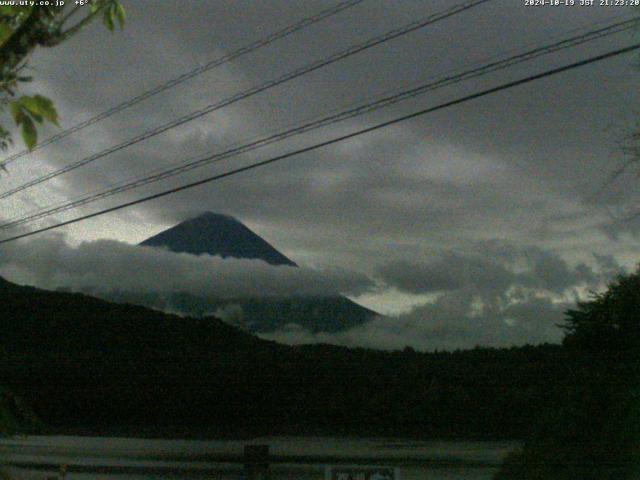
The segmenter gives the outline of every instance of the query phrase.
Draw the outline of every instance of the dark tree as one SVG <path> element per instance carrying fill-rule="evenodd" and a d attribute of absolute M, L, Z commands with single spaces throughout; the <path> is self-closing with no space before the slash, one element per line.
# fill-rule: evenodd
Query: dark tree
<path fill-rule="evenodd" d="M 603 294 L 597 294 L 589 301 L 579 303 L 575 309 L 568 311 L 564 328 L 567 333 L 563 343 L 570 363 L 569 374 L 560 387 L 563 391 L 562 399 L 557 408 L 550 408 L 546 417 L 536 428 L 523 450 L 512 455 L 505 463 L 496 480 L 516 479 L 619 480 L 637 478 L 640 473 L 640 267 L 635 273 L 619 277 Z"/>
<path fill-rule="evenodd" d="M 594 295 L 593 300 L 579 303 L 576 309 L 567 311 L 567 320 L 563 326 L 567 334 L 563 343 L 570 347 L 579 349 L 597 355 L 603 354 L 630 355 L 640 347 L 640 267 L 634 274 L 619 277 L 604 293 Z"/>

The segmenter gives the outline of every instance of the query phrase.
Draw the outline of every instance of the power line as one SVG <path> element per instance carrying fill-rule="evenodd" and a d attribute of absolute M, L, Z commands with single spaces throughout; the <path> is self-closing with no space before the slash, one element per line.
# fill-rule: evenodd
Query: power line
<path fill-rule="evenodd" d="M 288 130 L 264 137 L 215 155 L 214 157 L 207 155 L 203 160 L 199 158 L 192 159 L 166 170 L 156 169 L 157 173 L 119 184 L 95 193 L 0 225 L 0 229 L 7 229 L 74 208 L 120 193 L 192 170 L 213 162 L 229 158 L 284 139 L 375 110 L 423 93 L 512 66 L 541 56 L 630 29 L 638 22 L 638 17 L 591 31 L 497 61 L 454 75 L 401 92 L 336 114 L 327 116 Z"/>
<path fill-rule="evenodd" d="M 255 163 L 193 182 L 161 192 L 85 215 L 19 235 L 0 240 L 0 244 L 6 243 L 79 222 L 166 196 L 247 171 L 278 162 L 298 155 L 322 148 L 411 119 L 416 118 L 440 110 L 525 84 L 610 58 L 631 52 L 640 49 L 640 42 L 636 44 L 609 52 L 580 61 L 507 83 L 409 114 L 405 115 L 347 134 Z"/>
<path fill-rule="evenodd" d="M 242 47 L 232 52 L 182 74 L 119 104 L 99 114 L 60 132 L 37 144 L 31 151 L 24 150 L 10 156 L 0 163 L 0 168 L 8 166 L 12 162 L 33 152 L 40 149 L 107 118 L 199 75 L 277 41 L 329 17 L 362 3 L 365 0 L 348 0 L 288 26 L 263 38 Z"/>
<path fill-rule="evenodd" d="M 484 75 L 522 63 L 542 56 L 631 29 L 638 23 L 640 17 L 636 17 L 549 44 L 457 74 L 448 76 L 434 82 L 424 84 L 371 102 L 311 121 L 293 128 L 246 143 L 217 154 L 194 158 L 168 169 L 113 186 L 93 194 L 1 224 L 0 229 L 8 229 L 59 213 L 155 182 L 178 175 L 202 166 L 236 156 L 279 141 L 379 109 L 430 91 Z"/>
<path fill-rule="evenodd" d="M 221 101 L 210 105 L 146 132 L 133 138 L 37 178 L 0 194 L 0 199 L 7 198 L 24 190 L 91 163 L 99 159 L 145 140 L 153 137 L 232 104 L 294 79 L 381 44 L 412 32 L 475 7 L 492 0 L 472 0 L 457 5 L 441 12 L 429 16 L 396 29 L 391 30 L 379 36 L 374 37 L 362 43 L 354 45 L 327 58 L 316 61 L 281 76 L 239 93 Z"/>
<path fill-rule="evenodd" d="M 639 18 L 633 18 L 628 20 L 595 30 L 587 30 L 587 34 L 567 39 L 563 39 L 563 35 L 573 34 L 579 32 L 583 32 L 586 28 L 573 28 L 560 34 L 556 33 L 547 38 L 555 42 L 547 46 L 563 44 L 566 46 L 557 48 L 566 48 L 609 35 L 625 31 L 633 27 L 637 22 Z M 83 201 L 82 205 L 85 205 L 84 200 L 103 193 L 129 184 L 129 182 L 135 182 L 147 178 L 147 176 L 166 171 L 158 167 L 151 170 L 147 170 L 143 175 L 123 179 L 117 182 L 113 182 L 102 189 L 96 189 L 89 193 L 84 193 L 57 203 L 53 206 L 45 208 L 55 209 L 55 212 L 48 210 L 43 211 L 43 207 L 35 208 L 28 212 L 29 217 L 24 217 L 21 219 L 27 221 L 33 219 L 32 214 L 38 215 L 38 219 L 42 213 L 54 213 L 67 210 L 69 206 L 73 207 L 73 203 L 77 201 Z M 480 61 L 475 63 L 473 67 L 484 66 L 488 62 L 492 65 L 505 61 L 496 62 L 497 59 L 501 59 L 505 54 L 512 54 L 520 50 L 512 48 L 499 54 L 495 54 Z M 444 73 L 449 79 L 453 75 L 462 75 L 470 72 L 460 68 L 446 70 Z M 391 95 L 403 91 L 401 88 L 396 87 L 379 94 L 376 98 L 383 98 L 387 95 Z M 15 218 L 8 223 L 0 226 L 9 227 L 16 223 L 26 223 Z M 592 27 L 607 23 L 599 19 L 599 21 L 590 23 Z M 233 148 L 243 144 L 242 140 L 229 145 L 228 148 Z M 539 42 L 529 42 L 523 46 L 530 47 L 541 44 Z M 628 23 L 632 24 L 629 27 L 612 30 L 614 27 L 621 26 Z M 579 39 L 583 37 L 583 41 L 573 43 L 569 46 L 566 42 Z M 344 108 L 334 108 L 329 113 L 342 112 Z M 181 166 L 191 161 L 191 159 L 172 166 Z M 350 102 L 349 109 L 358 104 L 358 102 Z M 598 36 L 586 38 L 586 35 L 591 35 L 601 32 Z M 422 82 L 414 82 L 410 85 L 422 85 Z M 438 78 L 434 75 L 430 75 L 427 79 L 433 79 Z M 526 53 L 532 53 L 544 47 L 541 47 Z M 315 116 L 314 120 L 324 117 L 322 116 Z M 621 18 L 627 15 L 621 15 L 613 18 Z M 531 60 L 533 58 L 525 58 L 523 61 Z M 286 128 L 290 128 L 294 124 L 289 124 Z M 273 130 L 271 134 L 278 132 L 278 130 Z M 366 96 L 363 100 L 372 98 Z M 557 49 L 546 52 L 551 53 Z M 408 85 L 402 88 L 407 89 Z M 610 32 L 603 32 L 606 30 Z"/>

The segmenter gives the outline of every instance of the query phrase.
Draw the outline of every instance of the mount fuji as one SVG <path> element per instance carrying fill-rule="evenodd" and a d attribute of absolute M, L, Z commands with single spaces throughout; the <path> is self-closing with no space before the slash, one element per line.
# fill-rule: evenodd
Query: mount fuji
<path fill-rule="evenodd" d="M 183 312 L 190 315 L 218 312 L 231 305 L 238 306 L 242 309 L 242 323 L 251 331 L 257 333 L 271 332 L 290 324 L 295 324 L 313 332 L 338 332 L 363 324 L 378 314 L 341 295 L 305 297 L 297 296 L 289 298 L 244 298 L 231 301 L 223 299 L 217 300 L 205 299 L 189 294 L 176 294 L 172 301 Z M 143 241 L 140 245 L 163 248 L 178 253 L 186 253 L 196 255 L 206 254 L 223 258 L 258 259 L 275 266 L 298 267 L 295 263 L 235 218 L 230 216 L 211 212 L 207 212 L 194 218 L 187 220 Z"/>

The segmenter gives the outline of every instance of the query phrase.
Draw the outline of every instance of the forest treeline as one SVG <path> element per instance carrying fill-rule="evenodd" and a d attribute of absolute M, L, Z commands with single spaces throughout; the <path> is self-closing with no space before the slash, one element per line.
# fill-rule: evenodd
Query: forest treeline
<path fill-rule="evenodd" d="M 194 438 L 288 434 L 369 435 L 427 438 L 524 439 L 524 446 L 508 458 L 495 479 L 618 480 L 640 475 L 640 270 L 611 284 L 605 292 L 567 312 L 563 344 L 513 347 L 500 349 L 479 347 L 465 351 L 420 353 L 411 348 L 391 352 L 326 345 L 287 346 L 260 339 L 213 318 L 182 318 L 131 305 L 110 303 L 80 294 L 44 291 L 0 280 L 0 383 L 3 403 L 12 403 L 14 413 L 27 415 L 22 425 L 33 432 Z"/>
<path fill-rule="evenodd" d="M 45 291 L 1 281 L 0 290 L 1 355 L 0 382 L 20 397 L 52 432 L 118 433 L 131 435 L 190 436 L 274 434 L 336 434 L 474 438 L 524 438 L 535 419 L 557 404 L 576 376 L 566 350 L 557 344 L 500 349 L 480 348 L 465 351 L 421 353 L 409 348 L 393 352 L 322 345 L 292 347 L 265 341 L 231 327 L 216 318 L 182 318 L 131 305 L 114 304 L 79 294 Z"/>

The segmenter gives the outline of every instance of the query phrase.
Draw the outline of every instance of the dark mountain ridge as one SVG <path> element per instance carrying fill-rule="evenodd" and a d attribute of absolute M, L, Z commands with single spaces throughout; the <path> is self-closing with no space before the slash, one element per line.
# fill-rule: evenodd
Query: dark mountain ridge
<path fill-rule="evenodd" d="M 0 384 L 19 395 L 50 428 L 51 433 L 70 433 L 169 436 L 198 436 L 286 434 L 333 434 L 483 437 L 521 437 L 541 407 L 553 404 L 554 390 L 549 385 L 563 388 L 565 378 L 563 350 L 558 346 L 523 347 L 516 349 L 477 349 L 464 352 L 423 354 L 410 350 L 387 352 L 322 345 L 291 347 L 259 339 L 212 317 L 195 319 L 178 317 L 131 305 L 111 303 L 80 294 L 47 291 L 0 281 Z"/>

